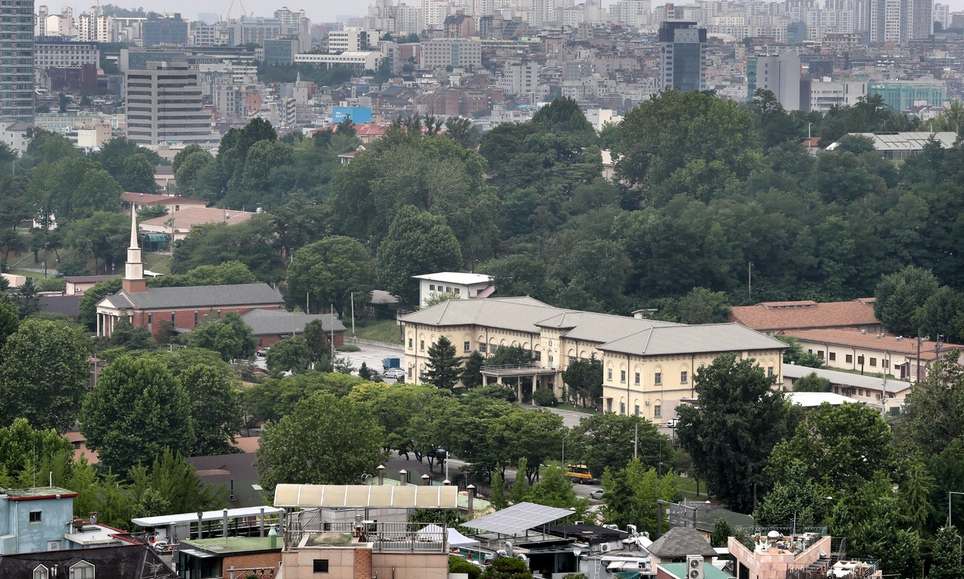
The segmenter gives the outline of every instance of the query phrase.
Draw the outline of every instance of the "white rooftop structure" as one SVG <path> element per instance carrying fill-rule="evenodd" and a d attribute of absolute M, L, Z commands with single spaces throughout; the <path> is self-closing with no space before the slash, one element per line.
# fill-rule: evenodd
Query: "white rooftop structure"
<path fill-rule="evenodd" d="M 904 159 L 923 150 L 924 146 L 932 140 L 937 142 L 943 149 L 949 149 L 953 147 L 957 139 L 957 134 L 953 132 L 919 132 L 865 133 L 850 133 L 846 136 L 867 138 L 871 141 L 874 149 L 880 153 L 885 158 L 895 160 Z M 840 147 L 840 141 L 828 145 L 827 150 L 832 151 Z"/>
<path fill-rule="evenodd" d="M 814 368 L 787 363 L 783 367 L 784 378 L 793 381 L 814 374 L 818 377 L 828 380 L 831 384 L 856 387 L 876 391 L 884 391 L 895 394 L 909 390 L 913 385 L 909 382 L 890 378 L 886 379 L 874 376 L 857 374 L 849 372 L 838 371 L 821 368 Z"/>
<path fill-rule="evenodd" d="M 201 520 L 206 521 L 215 521 L 222 520 L 226 515 L 229 519 L 265 515 L 283 514 L 285 509 L 268 506 L 259 506 L 208 511 L 201 512 Z M 144 528 L 153 528 L 198 522 L 198 512 L 147 517 L 133 518 L 132 523 L 136 526 Z"/>
<path fill-rule="evenodd" d="M 336 485 L 280 484 L 275 488 L 274 503 L 275 507 L 300 508 L 388 508 L 407 509 L 411 508 L 434 509 L 458 509 L 458 488 L 454 486 L 411 486 Z"/>
<path fill-rule="evenodd" d="M 527 531 L 569 516 L 573 514 L 572 510 L 546 506 L 527 502 L 521 502 L 491 514 L 466 522 L 463 526 L 484 532 L 495 533 L 499 535 L 514 536 L 522 535 Z"/>
<path fill-rule="evenodd" d="M 413 276 L 413 278 L 419 280 L 420 292 L 420 307 L 426 307 L 435 297 L 444 296 L 455 299 L 472 299 L 489 297 L 495 290 L 494 279 L 491 275 L 462 272 L 438 272 Z"/>
<path fill-rule="evenodd" d="M 794 405 L 806 408 L 817 407 L 825 403 L 834 406 L 850 403 L 858 403 L 858 401 L 848 397 L 829 392 L 788 392 L 786 395 L 788 400 Z"/>

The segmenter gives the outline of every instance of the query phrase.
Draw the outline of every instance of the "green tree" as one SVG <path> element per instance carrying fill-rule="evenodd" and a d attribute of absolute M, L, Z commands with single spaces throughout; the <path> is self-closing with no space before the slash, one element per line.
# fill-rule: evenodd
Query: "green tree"
<path fill-rule="evenodd" d="M 676 477 L 671 473 L 660 476 L 655 469 L 647 468 L 637 460 L 633 460 L 623 469 L 607 471 L 603 478 L 604 498 L 606 502 L 603 512 L 607 522 L 620 525 L 635 524 L 643 531 L 649 532 L 652 537 L 661 534 L 663 522 L 659 520 L 659 508 L 656 500 L 672 501 L 676 499 L 678 494 Z"/>
<path fill-rule="evenodd" d="M 315 320 L 306 324 L 303 335 L 308 351 L 308 355 L 310 363 L 314 369 L 321 370 L 330 370 L 332 365 L 331 354 L 331 344 L 329 334 L 324 331 L 321 321 Z"/>
<path fill-rule="evenodd" d="M 594 129 L 586 118 L 577 102 L 573 98 L 559 97 L 537 111 L 533 118 L 534 124 L 549 132 L 573 133 L 590 140 L 595 137 Z"/>
<path fill-rule="evenodd" d="M 831 392 L 832 388 L 832 385 L 830 381 L 824 378 L 819 377 L 814 372 L 799 379 L 793 383 L 793 391 L 798 392 Z"/>
<path fill-rule="evenodd" d="M 70 463 L 73 452 L 72 445 L 54 428 L 40 429 L 34 428 L 26 418 L 15 418 L 5 426 L 0 427 L 0 478 L 11 484 L 18 480 L 35 478 L 43 481 L 50 472 L 56 470 L 57 465 L 64 466 Z"/>
<path fill-rule="evenodd" d="M 734 535 L 733 530 L 725 519 L 721 518 L 715 522 L 711 538 L 711 543 L 715 548 L 727 547 L 729 537 Z"/>
<path fill-rule="evenodd" d="M 20 317 L 25 318 L 39 311 L 40 307 L 37 287 L 32 277 L 27 277 L 23 284 L 19 287 L 14 295 L 14 298 L 17 304 Z"/>
<path fill-rule="evenodd" d="M 783 358 L 784 363 L 791 364 L 813 368 L 822 368 L 824 364 L 822 360 L 815 354 L 811 352 L 804 352 L 801 347 L 798 339 L 790 336 L 779 336 L 778 339 L 788 345 L 784 351 Z"/>
<path fill-rule="evenodd" d="M 128 191 L 147 192 L 154 192 L 156 189 L 156 183 L 154 177 L 154 167 L 150 161 L 141 155 L 134 155 L 124 160 L 120 174 L 115 176 L 121 187 Z"/>
<path fill-rule="evenodd" d="M 209 487 L 199 479 L 194 468 L 183 456 L 165 448 L 149 465 L 139 465 L 132 468 L 129 474 L 131 484 L 129 490 L 136 504 L 149 506 L 163 505 L 167 510 L 158 514 L 174 512 L 196 512 L 224 507 L 226 502 L 213 488 Z"/>
<path fill-rule="evenodd" d="M 956 528 L 952 526 L 944 526 L 937 532 L 934 542 L 932 564 L 928 575 L 928 579 L 960 579 L 964 576 L 962 554 L 961 537 Z"/>
<path fill-rule="evenodd" d="M 236 313 L 228 313 L 222 318 L 205 320 L 192 331 L 188 338 L 190 345 L 201 348 L 205 348 L 220 353 L 224 360 L 241 359 L 248 359 L 252 357 L 255 351 L 257 342 L 253 335 L 251 330 Z"/>
<path fill-rule="evenodd" d="M 123 264 L 130 237 L 130 219 L 124 215 L 117 213 L 98 211 L 85 218 L 74 221 L 67 228 L 64 240 L 65 246 L 77 252 L 83 260 L 93 260 L 93 270 L 97 272 L 112 272 Z"/>
<path fill-rule="evenodd" d="M 607 413 L 608 414 L 594 414 L 581 419 L 579 425 L 572 430 L 569 439 L 571 446 L 571 454 L 589 467 L 595 477 L 600 477 L 606 469 L 617 470 L 624 468 L 633 456 L 634 442 L 641 463 L 648 468 L 660 468 L 661 464 L 672 464 L 673 449 L 668 438 L 659 432 L 655 425 L 647 420 L 636 416 Z"/>
<path fill-rule="evenodd" d="M 505 494 L 504 481 L 502 474 L 500 470 L 496 470 L 491 473 L 490 488 L 490 501 L 497 510 L 502 509 L 509 505 Z"/>
<path fill-rule="evenodd" d="M 563 374 L 563 379 L 568 388 L 567 398 L 578 400 L 584 405 L 596 405 L 602 396 L 603 368 L 601 361 L 594 358 L 588 359 L 571 360 Z"/>
<path fill-rule="evenodd" d="M 18 417 L 24 417 L 39 428 L 56 428 L 62 431 L 68 430 L 73 426 L 78 415 L 78 408 L 86 390 L 88 378 L 88 359 L 90 352 L 90 341 L 76 325 L 59 321 L 28 319 L 21 323 L 17 331 L 8 337 L 0 354 L 0 414 L 3 423 L 8 424 Z"/>
<path fill-rule="evenodd" d="M 928 336 L 935 340 L 941 337 L 946 341 L 958 341 L 964 339 L 964 294 L 947 286 L 942 286 L 927 298 L 916 310 L 912 321 L 915 327 L 919 329 L 923 336 Z"/>
<path fill-rule="evenodd" d="M 519 559 L 510 557 L 497 557 L 484 571 L 481 576 L 481 579 L 532 579 L 532 574 L 525 562 Z"/>
<path fill-rule="evenodd" d="M 789 481 L 797 474 L 791 466 L 801 464 L 806 465 L 805 477 L 833 490 L 833 494 L 846 493 L 869 480 L 879 471 L 890 472 L 894 466 L 894 450 L 892 433 L 877 409 L 859 404 L 845 404 L 838 406 L 824 405 L 808 411 L 791 437 L 775 446 L 769 460 L 768 471 L 775 481 Z"/>
<path fill-rule="evenodd" d="M 700 475 L 707 481 L 711 493 L 726 501 L 731 509 L 751 510 L 767 484 L 763 471 L 772 448 L 788 434 L 790 411 L 781 393 L 771 390 L 771 381 L 753 359 L 739 360 L 733 355 L 723 355 L 697 373 L 694 386 L 700 406 L 683 405 L 678 408 L 679 421 L 677 432 L 681 445 L 691 456 Z"/>
<path fill-rule="evenodd" d="M 513 503 L 519 503 L 525 501 L 529 494 L 530 489 L 529 480 L 527 475 L 529 470 L 528 461 L 526 457 L 521 457 L 516 465 L 516 477 L 510 489 L 510 498 Z"/>
<path fill-rule="evenodd" d="M 450 574 L 455 573 L 459 573 L 468 575 L 468 579 L 479 579 L 482 573 L 482 569 L 477 565 L 459 556 L 450 555 L 448 561 L 448 571 Z"/>
<path fill-rule="evenodd" d="M 111 346 L 123 348 L 127 350 L 144 350 L 152 348 L 155 346 L 151 333 L 147 329 L 134 327 L 125 319 L 123 319 L 115 325 L 111 333 L 109 340 Z"/>
<path fill-rule="evenodd" d="M 231 444 L 242 426 L 240 395 L 230 370 L 222 366 L 205 364 L 192 365 L 176 376 L 186 391 L 191 405 L 191 417 L 194 435 L 194 441 L 190 451 L 190 456 L 224 454 L 231 451 Z"/>
<path fill-rule="evenodd" d="M 19 318 L 17 308 L 0 293 L 0 350 L 1 350 L 7 338 L 16 332 L 19 324 Z"/>
<path fill-rule="evenodd" d="M 939 288 L 938 281 L 930 271 L 912 266 L 908 266 L 901 270 L 883 277 L 877 287 L 874 308 L 876 316 L 889 331 L 903 336 L 916 336 L 918 330 L 915 323 L 918 311 Z"/>
<path fill-rule="evenodd" d="M 455 348 L 446 336 L 441 335 L 436 342 L 430 345 L 428 352 L 428 360 L 423 380 L 441 389 L 451 389 L 457 384 L 461 375 L 461 360 L 457 357 Z"/>
<path fill-rule="evenodd" d="M 698 324 L 727 322 L 730 309 L 728 296 L 723 292 L 716 292 L 703 288 L 697 287 L 675 301 L 671 308 L 672 317 L 674 321 L 689 324 Z"/>
<path fill-rule="evenodd" d="M 353 292 L 362 300 L 373 289 L 375 265 L 367 249 L 356 240 L 342 236 L 333 236 L 315 242 L 305 246 L 295 252 L 288 270 L 288 279 L 290 295 L 300 302 L 305 299 L 309 299 L 311 303 L 324 305 L 335 304 L 340 311 L 345 312 L 350 308 L 351 296 Z"/>
<path fill-rule="evenodd" d="M 387 237 L 379 246 L 377 259 L 380 279 L 386 289 L 398 295 L 408 303 L 417 303 L 418 285 L 412 276 L 428 272 L 458 270 L 462 265 L 462 256 L 459 241 L 442 217 L 418 210 L 412 206 L 404 206 L 397 213 L 388 230 Z"/>
<path fill-rule="evenodd" d="M 917 383 L 908 396 L 905 405 L 905 415 L 906 435 L 927 455 L 940 454 L 951 441 L 964 437 L 964 369 L 957 362 L 956 353 L 949 353 L 931 367 L 925 379 Z"/>
<path fill-rule="evenodd" d="M 300 336 L 291 336 L 276 343 L 267 351 L 266 362 L 268 370 L 274 375 L 279 375 L 284 372 L 290 372 L 295 373 L 307 370 L 310 363 L 310 354 L 304 338 Z"/>
<path fill-rule="evenodd" d="M 199 148 L 192 149 L 190 146 L 179 152 L 174 161 L 174 174 L 178 192 L 183 195 L 200 196 L 203 192 L 201 188 L 201 173 L 210 166 L 214 168 L 215 162 L 214 157 L 206 151 Z M 178 157 L 190 150 L 190 152 L 179 161 Z"/>
<path fill-rule="evenodd" d="M 557 463 L 552 463 L 542 467 L 538 481 L 532 485 L 525 499 L 529 502 L 554 507 L 575 509 L 578 516 L 586 510 L 588 503 L 585 499 L 580 499 L 573 489 L 573 484 L 565 477 L 565 469 Z"/>
<path fill-rule="evenodd" d="M 483 357 L 479 352 L 475 351 L 465 360 L 462 372 L 460 378 L 462 385 L 467 388 L 473 388 L 482 384 L 482 380 L 481 369 L 485 362 Z"/>
<path fill-rule="evenodd" d="M 98 452 L 102 464 L 118 473 L 126 473 L 130 467 L 151 462 L 166 449 L 183 454 L 188 452 L 195 440 L 191 410 L 191 400 L 185 388 L 160 360 L 149 357 L 136 358 L 128 355 L 120 358 L 104 369 L 96 385 L 86 398 L 81 411 L 82 430 L 86 437 L 89 448 Z"/>
<path fill-rule="evenodd" d="M 357 482 L 362 474 L 372 472 L 380 459 L 384 433 L 374 417 L 363 405 L 322 392 L 317 392 L 299 403 L 292 414 L 265 428 L 258 454 L 258 468 L 262 485 L 268 490 L 280 483 L 346 484 Z"/>

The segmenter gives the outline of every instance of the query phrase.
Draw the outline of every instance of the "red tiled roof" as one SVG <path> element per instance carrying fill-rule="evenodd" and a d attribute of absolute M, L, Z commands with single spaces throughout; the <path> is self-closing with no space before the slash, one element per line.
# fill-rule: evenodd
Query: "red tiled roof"
<path fill-rule="evenodd" d="M 787 335 L 809 342 L 823 343 L 869 350 L 892 352 L 916 357 L 918 350 L 918 343 L 916 338 L 908 337 L 901 337 L 885 334 L 881 335 L 870 332 L 863 332 L 856 330 L 844 330 L 825 329 L 821 330 L 800 330 L 787 332 Z M 920 344 L 921 359 L 937 359 L 937 342 L 926 340 L 922 340 Z M 964 351 L 964 345 L 948 343 L 942 343 L 940 351 L 945 353 L 952 350 L 959 350 Z"/>
<path fill-rule="evenodd" d="M 260 436 L 250 436 L 248 437 L 236 437 L 232 445 L 243 453 L 249 454 L 252 453 L 256 453 L 260 446 Z"/>
<path fill-rule="evenodd" d="M 749 306 L 737 306 L 732 308 L 730 316 L 732 320 L 758 331 L 767 331 L 818 328 L 835 328 L 876 325 L 880 323 L 874 315 L 873 298 L 861 298 L 850 301 L 828 302 L 820 303 L 808 300 L 800 301 L 764 302 Z"/>

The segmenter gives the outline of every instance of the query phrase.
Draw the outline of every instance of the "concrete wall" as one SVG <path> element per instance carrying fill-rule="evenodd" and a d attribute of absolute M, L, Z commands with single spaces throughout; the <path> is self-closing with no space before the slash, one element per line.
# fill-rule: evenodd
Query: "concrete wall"
<path fill-rule="evenodd" d="M 66 548 L 65 534 L 68 524 L 73 519 L 73 498 L 35 500 L 9 500 L 4 496 L 0 501 L 0 520 L 3 526 L 0 530 L 0 555 L 51 551 L 51 541 L 57 541 L 56 549 Z M 41 520 L 37 522 L 30 522 L 30 512 L 41 512 Z"/>

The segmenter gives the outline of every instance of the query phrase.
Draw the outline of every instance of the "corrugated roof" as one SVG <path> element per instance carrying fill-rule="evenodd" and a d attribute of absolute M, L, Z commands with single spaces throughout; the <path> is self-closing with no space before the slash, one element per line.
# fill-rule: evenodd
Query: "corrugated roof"
<path fill-rule="evenodd" d="M 838 394 L 830 392 L 787 392 L 786 397 L 792 404 L 806 408 L 817 407 L 825 403 L 834 406 L 851 403 L 859 403 L 857 400 Z"/>
<path fill-rule="evenodd" d="M 529 530 L 572 515 L 573 511 L 526 502 L 521 502 L 491 514 L 463 523 L 463 526 L 477 530 L 511 536 L 520 535 Z"/>
<path fill-rule="evenodd" d="M 417 279 L 462 285 L 470 285 L 487 283 L 491 283 L 494 279 L 492 276 L 483 274 L 460 272 L 436 272 L 438 273 L 425 274 L 412 276 Z"/>
<path fill-rule="evenodd" d="M 888 352 L 894 352 L 915 357 L 918 351 L 917 339 L 909 337 L 905 338 L 889 335 L 882 335 L 851 330 L 842 330 L 824 329 L 822 330 L 803 330 L 788 332 L 787 335 L 797 338 L 802 341 L 830 344 L 855 348 Z M 926 340 L 922 340 L 919 348 L 921 359 L 928 360 L 937 359 L 937 342 Z M 964 350 L 964 345 L 948 343 L 943 343 L 940 350 L 945 353 L 951 350 Z"/>
<path fill-rule="evenodd" d="M 602 343 L 609 342 L 628 335 L 655 327 L 662 327 L 681 326 L 681 324 L 658 320 L 648 319 L 639 319 L 631 317 L 582 311 L 567 311 L 547 319 L 540 321 L 537 325 L 541 327 L 564 329 L 563 335 L 570 339 Z"/>
<path fill-rule="evenodd" d="M 131 518 L 131 522 L 136 526 L 144 528 L 159 527 L 194 522 L 198 521 L 198 512 L 192 512 L 148 517 Z M 264 515 L 282 514 L 284 510 L 280 508 L 269 506 L 249 507 L 226 509 L 228 519 L 260 516 L 263 512 Z M 201 518 L 205 521 L 215 521 L 222 520 L 225 515 L 225 510 L 202 511 Z"/>
<path fill-rule="evenodd" d="M 878 151 L 920 151 L 931 140 L 937 141 L 942 148 L 949 149 L 953 147 L 958 135 L 954 132 L 895 132 L 893 133 L 850 133 L 846 136 L 863 137 L 869 139 L 873 144 L 874 149 Z M 827 150 L 835 150 L 839 145 L 839 141 L 828 146 Z"/>
<path fill-rule="evenodd" d="M 249 284 L 215 285 L 150 288 L 143 292 L 119 292 L 102 300 L 101 304 L 110 305 L 119 309 L 155 309 L 197 307 L 235 306 L 244 305 L 266 305 L 283 304 L 284 300 L 279 291 L 263 282 Z"/>
<path fill-rule="evenodd" d="M 294 484 L 280 484 L 275 487 L 274 507 L 297 508 L 391 508 L 454 509 L 458 508 L 458 486 L 422 486 L 326 485 Z"/>
<path fill-rule="evenodd" d="M 795 379 L 814 374 L 829 381 L 833 384 L 877 390 L 883 389 L 888 392 L 895 393 L 901 392 L 912 387 L 910 382 L 893 379 L 884 380 L 882 378 L 820 368 L 813 368 L 792 364 L 784 364 L 782 368 L 784 377 Z"/>
<path fill-rule="evenodd" d="M 267 335 L 282 335 L 301 334 L 308 323 L 315 321 L 320 321 L 325 332 L 341 332 L 345 330 L 343 323 L 334 314 L 307 314 L 300 312 L 289 312 L 284 310 L 270 309 L 255 309 L 242 315 L 242 320 L 252 329 L 252 333 L 256 336 Z"/>
<path fill-rule="evenodd" d="M 730 314 L 731 319 L 755 330 L 768 331 L 796 329 L 827 328 L 855 326 L 871 326 L 880 324 L 874 313 L 874 298 L 862 298 L 857 300 L 819 303 L 814 301 L 764 302 L 754 305 L 732 307 Z"/>
<path fill-rule="evenodd" d="M 401 317 L 402 322 L 417 323 L 441 326 L 477 325 L 538 334 L 540 330 L 536 323 L 565 311 L 528 297 L 513 297 L 509 298 L 492 298 L 469 300 L 448 300 Z"/>
<path fill-rule="evenodd" d="M 787 345 L 780 341 L 735 323 L 728 324 L 706 324 L 686 326 L 655 327 L 600 345 L 600 350 L 645 356 L 668 355 L 686 353 L 706 353 L 751 350 L 785 349 Z"/>

